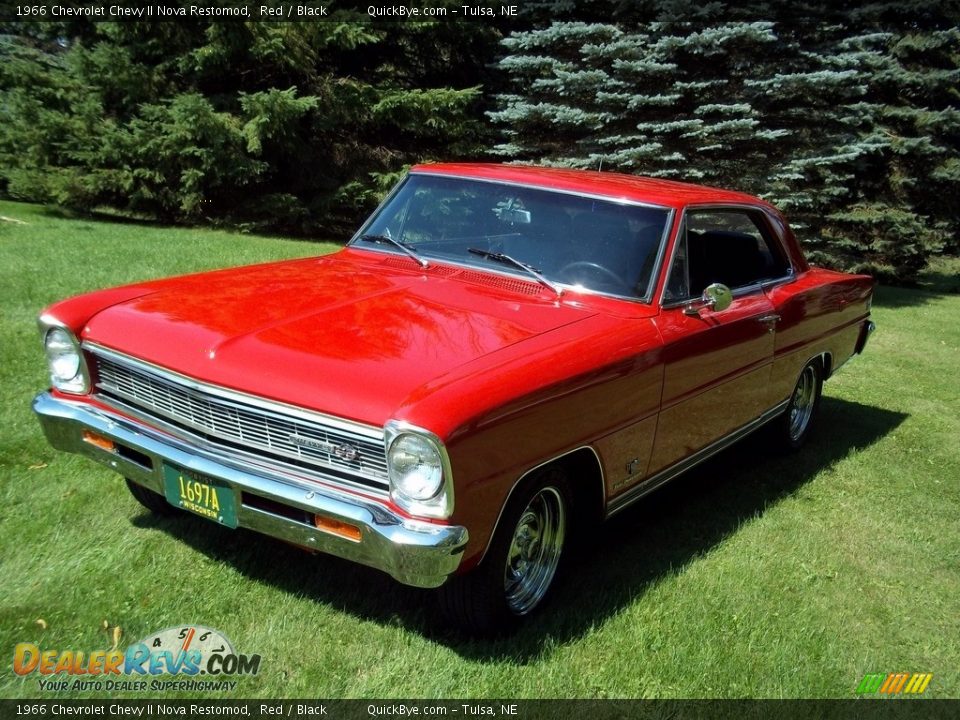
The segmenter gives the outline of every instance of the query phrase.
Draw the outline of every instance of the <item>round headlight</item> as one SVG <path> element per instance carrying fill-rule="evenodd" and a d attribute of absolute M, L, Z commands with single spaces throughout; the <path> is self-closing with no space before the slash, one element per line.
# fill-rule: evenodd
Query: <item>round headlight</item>
<path fill-rule="evenodd" d="M 412 434 L 402 434 L 391 444 L 388 455 L 391 481 L 395 489 L 405 497 L 418 501 L 428 500 L 437 495 L 443 485 L 443 469 L 442 460 L 439 452 L 432 442 L 420 436 Z"/>
<path fill-rule="evenodd" d="M 49 367 L 54 380 L 67 383 L 77 377 L 81 368 L 81 358 L 79 349 L 68 332 L 61 328 L 52 328 L 45 336 L 45 346 Z"/>

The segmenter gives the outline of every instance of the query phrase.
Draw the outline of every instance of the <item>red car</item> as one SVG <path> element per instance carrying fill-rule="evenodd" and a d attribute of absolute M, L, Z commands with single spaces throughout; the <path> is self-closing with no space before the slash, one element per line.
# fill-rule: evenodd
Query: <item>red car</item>
<path fill-rule="evenodd" d="M 746 434 L 766 424 L 788 449 L 802 445 L 816 416 L 822 383 L 864 346 L 870 333 L 872 278 L 809 267 L 784 217 L 764 201 L 741 193 L 610 173 L 476 164 L 415 166 L 342 251 L 323 256 L 152 281 L 83 295 L 49 307 L 39 318 L 53 385 L 33 406 L 52 445 L 91 457 L 122 474 L 135 498 L 153 512 L 191 511 L 230 528 L 243 527 L 380 569 L 404 584 L 440 590 L 441 603 L 451 620 L 476 633 L 502 632 L 539 607 L 548 594 L 573 528 L 609 517 Z"/>

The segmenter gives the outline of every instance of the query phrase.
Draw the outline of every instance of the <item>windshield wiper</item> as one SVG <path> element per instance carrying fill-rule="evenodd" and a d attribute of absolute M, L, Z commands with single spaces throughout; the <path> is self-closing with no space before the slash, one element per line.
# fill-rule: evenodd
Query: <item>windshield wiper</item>
<path fill-rule="evenodd" d="M 558 297 L 562 296 L 563 290 L 542 275 L 540 271 L 532 266 L 509 255 L 476 248 L 468 248 L 468 252 L 504 264 L 510 265 L 526 272 L 532 276 L 539 282 L 546 287 L 555 292 Z"/>
<path fill-rule="evenodd" d="M 429 267 L 428 261 L 415 252 L 409 245 L 393 238 L 388 234 L 367 234 L 359 237 L 358 240 L 381 244 L 389 244 L 399 249 L 417 262 L 423 268 Z"/>

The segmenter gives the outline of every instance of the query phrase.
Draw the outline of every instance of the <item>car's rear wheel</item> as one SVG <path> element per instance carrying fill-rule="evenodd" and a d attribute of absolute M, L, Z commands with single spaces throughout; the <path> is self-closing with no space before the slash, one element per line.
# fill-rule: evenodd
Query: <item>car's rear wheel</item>
<path fill-rule="evenodd" d="M 143 507 L 156 514 L 161 515 L 171 515 L 178 512 L 179 509 L 168 503 L 164 496 L 146 488 L 130 480 L 125 478 L 126 483 L 129 490 L 132 495 Z"/>
<path fill-rule="evenodd" d="M 821 363 L 816 359 L 805 366 L 798 379 L 785 412 L 777 421 L 774 426 L 778 441 L 785 449 L 794 450 L 800 448 L 806 441 L 814 424 L 820 403 L 823 380 Z"/>
<path fill-rule="evenodd" d="M 510 500 L 485 558 L 478 567 L 465 575 L 453 578 L 440 591 L 441 606 L 448 620 L 471 635 L 490 636 L 512 631 L 519 621 L 541 607 L 550 592 L 559 569 L 568 532 L 569 517 L 569 493 L 567 480 L 561 469 L 556 468 L 540 473 Z"/>

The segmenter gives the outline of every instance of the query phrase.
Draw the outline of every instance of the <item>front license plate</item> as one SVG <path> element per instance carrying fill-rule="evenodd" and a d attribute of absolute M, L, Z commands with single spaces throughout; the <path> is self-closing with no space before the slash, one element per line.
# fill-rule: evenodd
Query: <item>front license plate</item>
<path fill-rule="evenodd" d="M 172 505 L 182 508 L 223 525 L 233 528 L 238 526 L 234 492 L 231 488 L 220 482 L 187 469 L 177 467 L 163 463 L 163 469 L 165 496 Z"/>

